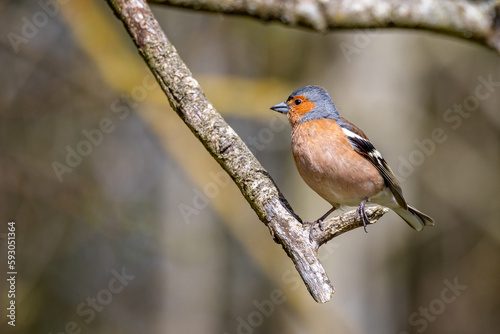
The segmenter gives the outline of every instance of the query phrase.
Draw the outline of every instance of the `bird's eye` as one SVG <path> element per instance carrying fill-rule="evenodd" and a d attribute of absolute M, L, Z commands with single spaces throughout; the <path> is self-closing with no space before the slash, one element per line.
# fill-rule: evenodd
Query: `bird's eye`
<path fill-rule="evenodd" d="M 294 102 L 295 105 L 300 105 L 303 101 L 300 99 L 296 99 Z"/>

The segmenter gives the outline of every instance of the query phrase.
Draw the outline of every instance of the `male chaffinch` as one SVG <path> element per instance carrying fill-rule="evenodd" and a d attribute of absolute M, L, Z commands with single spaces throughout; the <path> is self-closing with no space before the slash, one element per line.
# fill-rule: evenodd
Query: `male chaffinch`
<path fill-rule="evenodd" d="M 390 208 L 409 224 L 413 229 L 420 231 L 427 225 L 434 225 L 433 219 L 425 214 L 408 205 L 405 200 L 399 183 L 394 174 L 382 156 L 360 129 L 339 115 L 337 110 L 327 91 L 319 86 L 310 85 L 297 90 L 291 94 L 287 100 L 272 107 L 272 110 L 286 114 L 292 127 L 292 152 L 299 173 L 305 182 L 317 193 L 333 206 L 327 213 L 311 224 L 311 238 L 314 224 L 320 224 L 330 214 L 342 205 L 351 206 L 358 206 L 356 213 L 362 220 L 366 233 L 366 224 L 369 223 L 365 210 L 365 204 L 369 201 Z"/>

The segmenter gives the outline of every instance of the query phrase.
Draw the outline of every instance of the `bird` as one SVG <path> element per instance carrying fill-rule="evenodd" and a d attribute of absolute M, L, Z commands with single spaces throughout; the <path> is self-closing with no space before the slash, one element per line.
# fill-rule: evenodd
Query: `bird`
<path fill-rule="evenodd" d="M 310 225 L 310 239 L 312 240 L 313 228 L 317 223 L 322 230 L 321 223 L 334 211 L 342 206 L 357 207 L 355 217 L 360 219 L 367 233 L 366 227 L 369 222 L 364 206 L 369 202 L 389 208 L 397 214 L 413 229 L 419 231 L 425 227 L 435 225 L 432 218 L 407 204 L 398 180 L 386 161 L 361 129 L 341 116 L 326 89 L 313 85 L 308 85 L 293 92 L 285 102 L 274 105 L 270 109 L 286 115 L 292 128 L 291 149 L 297 169 L 305 183 L 333 207 L 315 221 L 302 223 Z"/>

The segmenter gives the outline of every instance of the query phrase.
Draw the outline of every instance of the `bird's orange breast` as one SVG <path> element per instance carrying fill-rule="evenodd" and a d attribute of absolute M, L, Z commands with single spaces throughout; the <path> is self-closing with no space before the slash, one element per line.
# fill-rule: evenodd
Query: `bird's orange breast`
<path fill-rule="evenodd" d="M 356 206 L 364 199 L 374 196 L 384 188 L 384 180 L 375 167 L 367 160 L 355 151 L 347 140 L 343 131 L 334 119 L 319 119 L 301 123 L 295 123 L 292 132 L 292 151 L 296 165 L 300 175 L 309 186 L 322 197 L 333 205 L 339 204 L 343 205 Z"/>

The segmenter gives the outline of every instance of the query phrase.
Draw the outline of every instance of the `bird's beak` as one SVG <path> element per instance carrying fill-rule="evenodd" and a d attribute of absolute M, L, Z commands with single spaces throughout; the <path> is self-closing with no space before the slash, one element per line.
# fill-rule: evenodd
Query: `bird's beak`
<path fill-rule="evenodd" d="M 284 102 L 277 104 L 271 107 L 270 109 L 281 113 L 288 113 L 289 111 L 287 104 Z"/>

